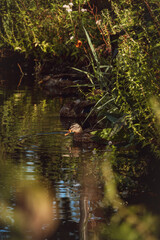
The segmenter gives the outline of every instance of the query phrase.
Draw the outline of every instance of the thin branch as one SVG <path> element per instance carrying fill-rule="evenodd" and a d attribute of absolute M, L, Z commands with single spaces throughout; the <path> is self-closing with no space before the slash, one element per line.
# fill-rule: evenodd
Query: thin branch
<path fill-rule="evenodd" d="M 23 72 L 21 67 L 19 63 L 17 64 L 20 70 L 21 74 L 21 78 L 20 78 L 17 88 L 18 86 L 18 89 L 21 84 L 22 80 L 24 76 L 24 72 Z"/>

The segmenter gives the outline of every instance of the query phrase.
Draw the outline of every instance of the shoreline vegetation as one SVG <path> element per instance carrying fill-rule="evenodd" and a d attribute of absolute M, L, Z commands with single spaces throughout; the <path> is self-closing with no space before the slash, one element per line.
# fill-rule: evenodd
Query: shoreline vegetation
<path fill-rule="evenodd" d="M 160 143 L 159 132 L 159 113 L 160 107 L 158 102 L 160 85 L 159 70 L 160 52 L 159 37 L 160 39 L 159 8 L 159 2 L 154 0 L 142 1 L 137 0 L 129 1 L 120 0 L 96 1 L 92 0 L 88 1 L 80 0 L 67 1 L 27 0 L 1 0 L 0 27 L 0 51 L 1 59 L 11 59 L 15 57 L 18 62 L 18 69 L 23 75 L 24 71 L 23 65 L 27 64 L 28 69 L 35 72 L 38 81 L 46 75 L 65 72 L 82 74 L 85 76 L 83 84 L 90 85 L 89 95 L 84 92 L 86 99 L 96 102 L 92 110 L 97 114 L 98 122 L 102 122 L 104 127 L 98 134 L 108 141 L 114 141 L 119 138 L 128 145 L 152 146 L 158 156 Z M 101 94 L 94 94 L 98 91 Z"/>

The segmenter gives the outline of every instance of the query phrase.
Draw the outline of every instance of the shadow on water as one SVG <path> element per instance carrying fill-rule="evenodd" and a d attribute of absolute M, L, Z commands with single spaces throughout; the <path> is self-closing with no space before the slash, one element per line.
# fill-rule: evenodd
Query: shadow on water
<path fill-rule="evenodd" d="M 159 183 L 159 170 L 160 164 L 155 161 L 147 152 L 139 153 L 139 151 L 122 148 L 120 152 L 116 151 L 113 146 L 109 146 L 104 150 L 87 148 L 74 145 L 72 136 L 64 136 L 66 130 L 70 124 L 70 120 L 65 123 L 62 122 L 59 115 L 60 108 L 67 99 L 60 98 L 48 98 L 38 89 L 33 85 L 28 84 L 30 80 L 26 77 L 19 88 L 17 90 L 17 85 L 19 81 L 15 81 L 17 75 L 15 76 L 9 74 L 8 79 L 4 81 L 0 88 L 0 202 L 0 239 L 54 239 L 80 239 L 84 240 L 89 239 L 109 239 L 107 240 L 122 239 L 132 240 L 140 239 L 155 240 L 159 239 L 159 204 L 160 200 Z"/>

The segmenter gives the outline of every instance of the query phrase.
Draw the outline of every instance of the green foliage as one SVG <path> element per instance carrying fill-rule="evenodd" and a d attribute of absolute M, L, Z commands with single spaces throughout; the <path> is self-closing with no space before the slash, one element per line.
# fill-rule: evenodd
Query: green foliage
<path fill-rule="evenodd" d="M 156 121 L 150 106 L 150 97 L 157 95 L 159 98 L 159 63 L 160 59 L 159 48 L 160 27 L 159 22 L 159 6 L 158 2 L 153 0 L 143 1 L 137 0 L 129 1 L 119 0 L 121 1 L 112 0 L 107 3 L 108 8 L 101 11 L 96 12 L 92 5 L 95 2 L 90 0 L 91 5 L 86 3 L 89 1 L 73 1 L 73 7 L 71 2 L 52 0 L 53 1 L 36 0 L 23 0 L 1 0 L 0 25 L 0 48 L 8 46 L 17 51 L 25 53 L 27 55 L 32 55 L 38 59 L 46 57 L 60 56 L 64 62 L 67 58 L 71 61 L 76 60 L 83 63 L 83 67 L 86 66 L 81 71 L 86 74 L 92 85 L 93 89 L 100 89 L 102 92 L 101 96 L 93 95 L 93 99 L 97 102 L 93 110 L 98 112 L 99 121 L 105 122 L 107 128 L 112 128 L 111 132 L 104 130 L 107 139 L 113 139 L 115 135 L 120 134 L 122 127 L 128 130 L 129 141 L 134 138 L 143 141 L 144 145 L 152 143 L 156 139 L 156 144 L 158 141 L 157 132 L 155 126 Z"/>
<path fill-rule="evenodd" d="M 150 143 L 156 134 L 155 128 L 153 124 L 153 115 L 150 108 L 149 99 L 154 95 L 159 95 L 159 83 L 156 72 L 157 73 L 159 58 L 157 45 L 159 36 L 159 32 L 157 31 L 155 22 L 153 20 L 152 16 L 145 16 L 149 13 L 144 2 L 138 6 L 132 5 L 128 5 L 126 16 L 124 19 L 124 10 L 123 12 L 115 6 L 115 11 L 117 15 L 117 22 L 119 22 L 119 27 L 125 27 L 126 34 L 121 39 L 119 46 L 119 53 L 116 62 L 115 91 L 117 95 L 116 103 L 120 106 L 120 111 L 128 114 L 127 120 L 129 128 L 131 128 L 136 136 L 141 140 Z M 153 6 L 150 0 L 149 10 L 153 12 Z"/>
<path fill-rule="evenodd" d="M 93 86 L 94 90 L 95 88 L 98 83 L 98 85 L 102 91 L 103 87 L 106 87 L 104 80 L 104 79 L 108 72 L 111 66 L 109 65 L 101 65 L 101 63 L 99 59 L 95 49 L 93 45 L 90 37 L 85 27 L 83 27 L 87 40 L 89 47 L 91 51 L 89 53 L 88 51 L 88 56 L 87 56 L 90 62 L 91 67 L 91 71 L 89 71 L 89 67 L 87 71 L 81 70 L 74 68 L 73 69 L 77 70 L 86 74 L 88 78 Z"/>
<path fill-rule="evenodd" d="M 127 235 L 127 240 L 146 240 L 144 239 L 151 240 L 149 239 L 157 240 L 158 238 L 157 228 L 159 220 L 160 219 L 156 216 L 151 215 L 153 214 L 147 212 L 145 208 L 143 208 L 140 206 L 134 206 L 127 209 L 123 208 L 120 209 L 118 217 L 117 215 L 113 216 L 108 228 L 104 227 L 103 225 L 101 239 L 105 239 L 118 240 L 125 239 Z"/>
<path fill-rule="evenodd" d="M 160 87 L 158 74 L 160 57 L 159 52 L 159 45 L 160 29 L 159 20 L 158 3 L 154 1 L 124 1 L 122 0 L 117 3 L 117 1 L 111 1 L 111 9 L 105 9 L 100 16 L 99 25 L 99 29 L 104 38 L 105 45 L 108 49 L 108 42 L 111 46 L 112 50 L 112 55 L 114 58 L 114 50 L 118 51 L 117 57 L 112 59 L 113 67 L 107 76 L 101 76 L 99 73 L 98 67 L 96 68 L 97 72 L 93 71 L 95 76 L 98 74 L 101 79 L 101 86 L 103 86 L 104 92 L 104 97 L 106 92 L 106 96 L 100 104 L 99 109 L 99 116 L 103 119 L 109 120 L 111 124 L 110 130 L 103 130 L 102 135 L 106 137 L 108 140 L 114 138 L 124 125 L 128 133 L 129 141 L 134 138 L 143 142 L 143 145 L 150 144 L 157 138 L 157 132 L 155 126 L 155 118 L 151 108 L 150 107 L 150 98 L 155 95 L 159 97 L 159 91 Z M 95 59 L 96 65 L 99 66 L 97 63 L 97 59 L 93 51 L 92 45 L 90 43 L 91 50 Z M 108 101 L 114 99 L 112 106 L 108 106 Z M 125 137 L 125 131 L 123 131 L 124 135 Z M 108 40 L 110 36 L 110 41 Z"/>
<path fill-rule="evenodd" d="M 99 239 L 106 239 L 117 240 L 126 239 L 127 235 L 127 239 L 136 240 L 152 239 L 156 240 L 159 239 L 159 233 L 158 229 L 159 221 L 159 216 L 150 211 L 145 205 L 141 197 L 139 198 L 139 193 L 142 194 L 142 192 L 150 192 L 150 183 L 147 187 L 145 180 L 146 174 L 148 170 L 148 166 L 146 162 L 152 157 L 147 154 L 144 150 L 144 154 L 140 156 L 138 151 L 134 148 L 128 150 L 124 147 L 125 148 L 118 151 L 113 148 L 112 151 L 107 151 L 104 155 L 106 161 L 102 164 L 102 169 L 103 175 L 105 182 L 105 193 L 103 201 L 107 209 L 109 205 L 112 210 L 112 215 L 107 225 L 106 223 L 101 225 L 101 234 Z M 147 199 L 148 202 L 149 195 Z"/>
<path fill-rule="evenodd" d="M 8 1 L 2 1 L 1 14 L 0 16 L 1 24 L 0 32 L 1 42 L 0 41 L 1 46 L 8 46 L 12 47 L 15 51 L 23 52 L 27 55 L 31 54 L 37 57 L 41 58 L 47 54 L 66 57 L 77 58 L 77 56 L 82 50 L 81 48 L 77 48 L 76 44 L 79 38 L 83 41 L 84 37 L 81 35 L 82 29 L 81 23 L 83 14 L 83 22 L 88 21 L 89 25 L 93 21 L 91 16 L 88 20 L 89 12 L 83 12 L 77 9 L 81 9 L 80 3 L 79 1 L 75 1 L 74 5 L 66 5 L 70 8 L 66 8 L 65 0 L 60 2 L 55 0 L 49 1 L 43 1 L 39 0 L 35 1 L 33 0 L 29 1 L 15 0 L 11 1 L 7 0 Z"/>

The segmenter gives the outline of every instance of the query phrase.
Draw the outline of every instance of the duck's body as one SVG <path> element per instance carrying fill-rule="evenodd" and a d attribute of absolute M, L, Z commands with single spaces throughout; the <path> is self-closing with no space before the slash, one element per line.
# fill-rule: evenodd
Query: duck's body
<path fill-rule="evenodd" d="M 83 100 L 77 99 L 77 100 L 70 103 L 66 103 L 61 109 L 60 112 L 60 116 L 63 117 L 86 117 L 88 113 L 89 113 L 91 109 L 94 105 L 95 103 L 85 100 Z"/>
<path fill-rule="evenodd" d="M 88 143 L 86 142 L 90 143 L 93 142 L 92 136 L 89 131 L 85 130 L 83 131 L 82 127 L 77 123 L 73 123 L 75 124 L 72 124 L 69 130 L 69 133 L 74 133 L 74 136 L 73 137 L 75 142 L 83 142 Z"/>
<path fill-rule="evenodd" d="M 60 117 L 62 117 L 67 118 L 65 117 L 70 118 L 76 118 L 77 116 L 76 111 L 75 113 L 74 107 L 72 103 L 70 103 L 63 105 L 63 106 L 60 110 Z"/>
<path fill-rule="evenodd" d="M 51 75 L 53 74 L 45 76 L 39 81 L 39 84 L 46 93 L 47 95 L 56 96 L 69 95 L 71 94 L 75 96 L 77 93 L 73 87 L 71 86 L 76 85 L 75 81 L 71 80 L 68 78 L 62 75 Z"/>

